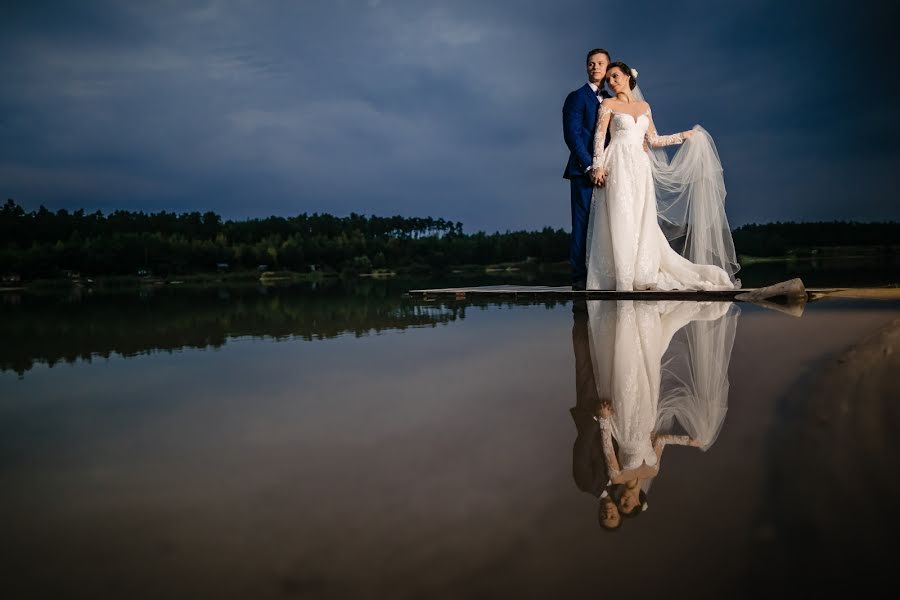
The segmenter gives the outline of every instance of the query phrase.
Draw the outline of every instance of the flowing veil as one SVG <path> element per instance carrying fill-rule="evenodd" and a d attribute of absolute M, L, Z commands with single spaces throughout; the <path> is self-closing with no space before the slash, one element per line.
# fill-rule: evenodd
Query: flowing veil
<path fill-rule="evenodd" d="M 741 281 L 735 277 L 740 268 L 724 208 L 726 192 L 722 167 L 715 144 L 706 130 L 697 125 L 692 129 L 696 134 L 681 145 L 670 161 L 664 149 L 651 147 L 649 153 L 656 191 L 660 225 L 670 242 L 684 257 L 694 263 L 713 265 L 723 269 L 737 288 Z M 646 100 L 638 85 L 631 92 L 637 101 Z"/>

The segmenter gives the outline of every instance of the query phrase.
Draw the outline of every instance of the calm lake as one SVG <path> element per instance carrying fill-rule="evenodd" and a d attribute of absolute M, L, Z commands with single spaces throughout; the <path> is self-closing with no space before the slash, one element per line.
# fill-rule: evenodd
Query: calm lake
<path fill-rule="evenodd" d="M 403 297 L 406 288 L 492 283 L 484 278 L 454 281 L 363 281 L 267 288 L 255 285 L 0 294 L 0 490 L 4 598 L 565 598 L 611 594 L 705 598 L 751 596 L 865 578 L 887 579 L 890 554 L 875 552 L 897 529 L 900 407 L 897 380 L 900 301 L 831 300 L 809 303 L 800 318 L 744 304 L 554 302 L 543 304 L 426 302 Z M 600 432 L 592 416 L 606 380 L 624 381 L 626 369 L 677 415 L 668 432 L 704 436 L 705 449 L 667 445 L 656 477 L 646 483 L 647 509 L 609 532 L 598 523 Z M 676 371 L 686 366 L 693 382 L 687 394 Z M 702 424 L 684 425 L 685 401 Z M 807 285 L 839 283 L 817 273 Z M 616 416 L 635 408 L 616 404 Z"/>

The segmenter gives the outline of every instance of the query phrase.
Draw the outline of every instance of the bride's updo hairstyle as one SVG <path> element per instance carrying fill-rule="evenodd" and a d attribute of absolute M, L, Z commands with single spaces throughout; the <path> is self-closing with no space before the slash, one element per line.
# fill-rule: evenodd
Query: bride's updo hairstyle
<path fill-rule="evenodd" d="M 636 86 L 636 82 L 635 78 L 632 74 L 631 68 L 627 66 L 624 62 L 616 61 L 609 64 L 606 71 L 607 75 L 614 68 L 618 68 L 625 75 L 629 77 L 629 88 L 633 90 Z"/>

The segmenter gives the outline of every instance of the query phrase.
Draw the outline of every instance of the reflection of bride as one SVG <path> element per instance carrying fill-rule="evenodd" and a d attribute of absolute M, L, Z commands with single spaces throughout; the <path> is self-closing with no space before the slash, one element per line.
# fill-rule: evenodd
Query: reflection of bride
<path fill-rule="evenodd" d="M 707 450 L 714 442 L 722 425 L 727 407 L 728 382 L 727 373 L 739 309 L 731 303 L 617 301 L 589 303 L 590 344 L 594 379 L 600 402 L 598 418 L 609 479 L 612 484 L 622 484 L 619 507 L 624 514 L 634 514 L 643 503 L 639 494 L 658 473 L 664 447 L 668 444 L 689 445 Z"/>

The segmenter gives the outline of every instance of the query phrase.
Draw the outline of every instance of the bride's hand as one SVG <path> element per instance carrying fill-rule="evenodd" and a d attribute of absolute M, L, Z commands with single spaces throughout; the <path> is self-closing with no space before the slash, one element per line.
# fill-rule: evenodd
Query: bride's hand
<path fill-rule="evenodd" d="M 593 184 L 598 187 L 602 187 L 605 181 L 606 175 L 606 171 L 602 168 L 598 167 L 591 170 L 591 179 Z"/>
<path fill-rule="evenodd" d="M 599 413 L 599 417 L 608 418 L 611 416 L 612 410 L 611 404 L 609 400 L 605 399 L 601 402 Z"/>
<path fill-rule="evenodd" d="M 691 138 L 695 134 L 695 130 L 690 130 L 682 133 L 683 138 L 686 140 Z"/>

